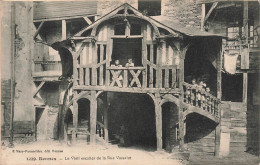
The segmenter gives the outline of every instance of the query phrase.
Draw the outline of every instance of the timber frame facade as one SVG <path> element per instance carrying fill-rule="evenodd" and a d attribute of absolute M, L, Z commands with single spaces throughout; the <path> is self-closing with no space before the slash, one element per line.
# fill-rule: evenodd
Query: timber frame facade
<path fill-rule="evenodd" d="M 107 113 L 108 114 L 107 108 L 103 108 L 103 120 L 98 122 L 97 115 L 98 104 L 97 100 L 102 93 L 112 92 L 139 93 L 146 94 L 153 99 L 155 110 L 155 118 L 157 146 L 157 150 L 161 150 L 163 145 L 162 138 L 162 105 L 167 102 L 173 102 L 178 108 L 178 140 L 180 150 L 184 150 L 185 123 L 185 119 L 188 114 L 196 113 L 216 122 L 215 147 L 215 154 L 218 155 L 219 141 L 220 104 L 221 92 L 221 68 L 222 64 L 221 53 L 221 37 L 205 32 L 200 32 L 204 35 L 194 33 L 195 35 L 186 34 L 178 30 L 163 24 L 150 17 L 146 16 L 128 4 L 124 4 L 94 22 L 69 39 L 53 44 L 52 47 L 59 51 L 61 57 L 63 76 L 69 79 L 70 82 L 61 102 L 63 104 L 60 114 L 60 139 L 67 139 L 68 137 L 66 124 L 64 120 L 68 111 L 72 112 L 73 116 L 72 143 L 75 143 L 78 131 L 78 100 L 84 98 L 90 101 L 90 125 L 87 133 L 90 137 L 90 144 L 95 144 L 97 140 L 106 143 L 108 142 Z M 202 41 L 206 39 L 209 42 L 213 41 L 218 43 L 218 50 L 215 55 L 217 63 L 216 71 L 217 75 L 216 93 L 216 97 L 194 85 L 184 82 L 184 65 L 186 53 L 190 46 L 196 41 Z M 118 66 L 112 65 L 116 58 L 123 59 L 122 53 L 114 54 L 116 44 L 129 41 L 137 42 L 141 44 L 141 49 L 139 58 L 132 57 L 137 66 L 132 67 Z M 204 100 L 197 96 L 203 96 Z M 106 104 L 105 99 L 102 103 Z"/>

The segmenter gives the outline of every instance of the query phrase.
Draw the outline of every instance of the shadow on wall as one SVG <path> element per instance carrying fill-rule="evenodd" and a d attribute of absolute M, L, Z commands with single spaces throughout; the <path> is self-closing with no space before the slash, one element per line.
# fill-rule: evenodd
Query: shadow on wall
<path fill-rule="evenodd" d="M 209 135 L 214 131 L 216 127 L 216 123 L 209 119 L 205 117 L 195 113 L 191 113 L 193 114 L 189 114 L 186 119 L 186 131 L 185 142 L 188 143 L 197 141 L 204 138 L 205 137 Z"/>

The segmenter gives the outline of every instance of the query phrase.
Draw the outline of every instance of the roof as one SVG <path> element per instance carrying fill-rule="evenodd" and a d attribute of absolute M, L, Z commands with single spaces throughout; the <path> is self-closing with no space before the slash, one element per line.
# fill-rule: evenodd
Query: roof
<path fill-rule="evenodd" d="M 200 31 L 199 29 L 193 28 L 184 27 L 175 22 L 170 18 L 172 17 L 162 16 L 155 16 L 151 17 L 144 15 L 138 10 L 133 7 L 127 3 L 125 3 L 113 10 L 109 13 L 100 18 L 94 22 L 89 26 L 88 26 L 79 32 L 74 35 L 79 37 L 83 32 L 89 29 L 94 27 L 104 21 L 116 15 L 118 10 L 125 8 L 123 7 L 128 7 L 128 8 L 133 10 L 135 14 L 136 15 L 144 19 L 149 22 L 153 25 L 161 28 L 165 28 L 166 30 L 170 30 L 169 32 L 176 36 L 177 33 L 179 33 L 183 34 L 187 36 L 199 36 L 204 37 L 208 36 L 215 37 L 225 37 L 218 34 L 216 34 Z"/>
<path fill-rule="evenodd" d="M 250 1 L 248 2 L 252 1 L 256 2 L 260 0 L 197 0 L 196 3 L 199 4 L 207 3 L 222 2 L 239 2 Z"/>
<path fill-rule="evenodd" d="M 189 27 L 184 27 L 180 24 L 173 21 L 172 18 L 173 17 L 161 16 L 152 16 L 151 18 L 161 23 L 174 30 L 175 31 L 179 32 L 188 36 L 200 36 L 202 37 L 211 36 L 226 37 L 218 34 L 216 34 L 203 31 L 198 30 L 200 29 Z"/>

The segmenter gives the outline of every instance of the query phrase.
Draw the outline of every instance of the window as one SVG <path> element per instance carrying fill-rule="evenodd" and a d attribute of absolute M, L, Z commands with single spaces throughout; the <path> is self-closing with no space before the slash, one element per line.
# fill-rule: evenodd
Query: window
<path fill-rule="evenodd" d="M 238 40 L 240 37 L 239 29 L 241 28 L 238 27 L 231 27 L 227 28 L 227 35 L 228 39 L 226 43 L 226 45 L 230 46 L 234 46 L 239 45 Z"/>
<path fill-rule="evenodd" d="M 161 15 L 161 0 L 138 0 L 138 10 L 139 10 L 145 15 L 150 16 L 154 16 Z"/>
<path fill-rule="evenodd" d="M 257 44 L 258 40 L 257 29 L 254 29 L 254 26 L 250 26 L 249 29 L 249 43 L 250 47 L 258 47 L 258 42 Z"/>

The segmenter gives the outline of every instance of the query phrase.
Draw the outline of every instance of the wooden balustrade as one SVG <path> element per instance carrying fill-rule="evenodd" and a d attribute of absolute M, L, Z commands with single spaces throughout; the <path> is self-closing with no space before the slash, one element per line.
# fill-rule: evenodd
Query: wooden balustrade
<path fill-rule="evenodd" d="M 34 72 L 38 72 L 51 71 L 61 71 L 62 69 L 61 61 L 34 61 L 35 66 L 34 68 Z"/>
<path fill-rule="evenodd" d="M 184 92 L 184 102 L 190 105 L 198 107 L 204 110 L 217 117 L 219 115 L 218 112 L 218 105 L 220 102 L 221 101 L 211 94 L 205 91 L 205 89 L 197 85 L 187 84 L 189 83 L 185 83 L 183 84 Z"/>
<path fill-rule="evenodd" d="M 176 67 L 170 66 L 160 66 L 162 67 L 155 66 L 155 67 L 148 65 L 146 69 L 146 67 L 120 67 L 114 66 L 106 67 L 106 60 L 95 65 L 92 64 L 88 65 L 77 65 L 77 80 L 75 85 L 94 86 L 120 87 L 121 88 L 166 88 L 178 88 L 179 75 L 179 71 Z M 92 84 L 94 78 L 97 83 L 96 84 Z M 150 74 L 152 69 L 154 74 Z M 161 74 L 157 74 L 158 71 Z M 96 72 L 93 71 L 96 70 Z"/>

